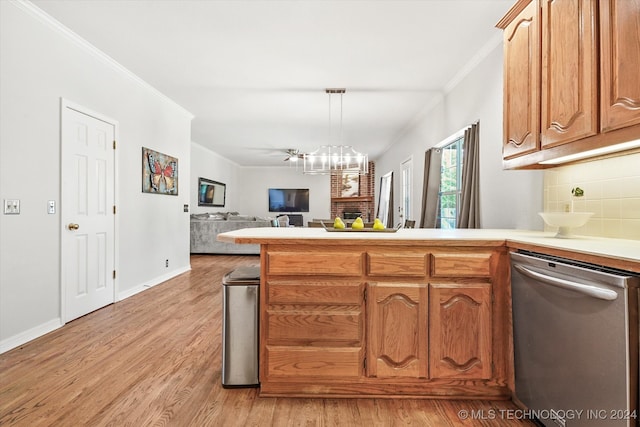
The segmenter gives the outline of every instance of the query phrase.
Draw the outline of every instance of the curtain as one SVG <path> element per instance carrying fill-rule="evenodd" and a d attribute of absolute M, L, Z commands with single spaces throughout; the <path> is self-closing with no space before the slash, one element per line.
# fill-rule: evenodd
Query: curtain
<path fill-rule="evenodd" d="M 460 204 L 457 214 L 457 228 L 480 228 L 479 186 L 479 124 L 478 122 L 465 131 L 463 148 L 464 146 L 462 173 L 462 178 Z"/>
<path fill-rule="evenodd" d="M 438 148 L 431 148 L 425 152 L 424 174 L 423 189 L 420 228 L 436 228 L 439 205 L 439 195 L 441 175 L 441 166 L 442 150 Z"/>

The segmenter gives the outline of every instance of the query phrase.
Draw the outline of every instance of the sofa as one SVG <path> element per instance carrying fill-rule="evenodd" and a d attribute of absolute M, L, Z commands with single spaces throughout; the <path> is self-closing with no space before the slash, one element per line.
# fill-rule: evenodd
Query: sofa
<path fill-rule="evenodd" d="M 267 227 L 271 226 L 271 219 L 242 215 L 235 212 L 216 212 L 214 213 L 192 214 L 190 220 L 190 252 L 194 254 L 260 254 L 260 244 L 238 244 L 221 242 L 217 241 L 217 234 L 225 232 L 246 228 L 263 227 Z"/>

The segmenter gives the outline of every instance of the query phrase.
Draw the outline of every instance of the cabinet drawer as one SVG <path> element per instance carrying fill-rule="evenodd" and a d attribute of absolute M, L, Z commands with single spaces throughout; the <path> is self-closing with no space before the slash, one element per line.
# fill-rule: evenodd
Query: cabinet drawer
<path fill-rule="evenodd" d="M 358 276 L 363 273 L 363 264 L 362 259 L 363 252 L 325 252 L 321 253 L 289 252 L 280 251 L 276 252 L 268 252 L 266 258 L 267 274 L 274 275 L 327 275 Z"/>
<path fill-rule="evenodd" d="M 287 312 L 277 311 L 267 311 L 267 341 L 284 340 L 348 342 L 355 344 L 361 343 L 362 320 L 362 312 L 358 311 L 321 312 L 323 311 L 291 311 Z"/>
<path fill-rule="evenodd" d="M 358 347 L 349 348 L 339 347 L 291 347 L 267 346 L 266 351 L 267 361 L 266 368 L 268 377 L 357 377 L 361 376 L 362 358 L 362 349 Z"/>
<path fill-rule="evenodd" d="M 267 304 L 273 305 L 302 304 L 323 305 L 321 304 L 336 305 L 360 305 L 363 300 L 363 283 L 354 282 L 349 283 L 335 282 L 323 282 L 315 281 L 312 283 L 308 283 L 277 281 L 267 281 Z"/>
<path fill-rule="evenodd" d="M 440 253 L 432 254 L 432 275 L 435 277 L 490 277 L 490 264 L 492 253 L 488 252 L 482 253 Z"/>
<path fill-rule="evenodd" d="M 367 269 L 368 275 L 375 276 L 426 276 L 428 271 L 427 265 L 429 260 L 426 253 L 389 253 L 367 252 Z"/>

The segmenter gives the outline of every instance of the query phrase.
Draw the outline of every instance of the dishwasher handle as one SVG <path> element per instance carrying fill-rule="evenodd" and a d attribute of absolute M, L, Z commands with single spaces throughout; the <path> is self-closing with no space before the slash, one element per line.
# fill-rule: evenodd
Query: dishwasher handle
<path fill-rule="evenodd" d="M 518 264 L 513 264 L 513 266 L 517 271 L 526 276 L 546 284 L 560 288 L 577 292 L 585 295 L 604 300 L 611 301 L 615 300 L 618 296 L 615 291 L 575 282 L 550 276 L 530 270 L 523 266 Z"/>

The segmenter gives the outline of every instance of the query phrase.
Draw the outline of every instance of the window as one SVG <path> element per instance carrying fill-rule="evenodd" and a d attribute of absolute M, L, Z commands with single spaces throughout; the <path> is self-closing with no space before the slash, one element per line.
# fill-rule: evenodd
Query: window
<path fill-rule="evenodd" d="M 437 228 L 448 229 L 453 229 L 457 227 L 456 219 L 459 205 L 460 205 L 462 164 L 463 158 L 464 132 L 462 135 L 457 135 L 451 139 L 442 146 L 441 179 L 439 194 L 439 209 L 437 215 Z"/>

